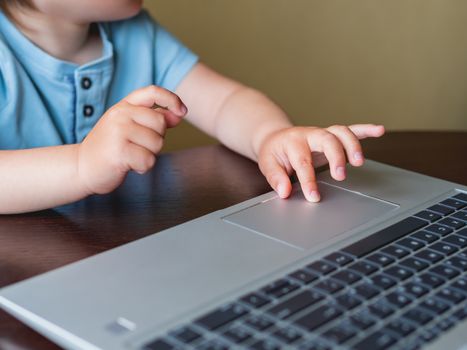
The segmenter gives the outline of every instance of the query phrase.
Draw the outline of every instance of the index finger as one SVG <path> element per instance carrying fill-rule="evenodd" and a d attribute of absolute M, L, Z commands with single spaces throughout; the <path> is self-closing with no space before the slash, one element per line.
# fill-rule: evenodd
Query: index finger
<path fill-rule="evenodd" d="M 367 124 L 353 124 L 355 125 L 350 125 L 349 128 L 355 135 L 358 139 L 364 139 L 370 137 L 378 137 L 382 136 L 385 132 L 385 129 L 383 125 Z"/>
<path fill-rule="evenodd" d="M 125 101 L 131 104 L 151 108 L 158 107 L 164 109 L 166 109 L 174 114 L 179 117 L 183 117 L 187 112 L 187 108 L 176 94 L 166 89 L 153 85 L 148 86 L 134 91 L 124 98 Z"/>

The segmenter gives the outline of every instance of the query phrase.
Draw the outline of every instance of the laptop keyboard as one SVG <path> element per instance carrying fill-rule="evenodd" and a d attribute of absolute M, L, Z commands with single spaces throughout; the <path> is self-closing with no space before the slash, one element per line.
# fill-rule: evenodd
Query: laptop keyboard
<path fill-rule="evenodd" d="M 264 349 L 271 350 L 287 348 L 326 350 L 324 349 L 371 349 L 375 350 L 392 348 L 417 349 L 432 341 L 467 317 L 467 194 L 459 193 L 372 235 L 301 268 L 259 289 L 222 306 L 187 324 L 147 343 L 142 349 L 158 350 L 187 348 L 220 350 L 234 348 Z"/>

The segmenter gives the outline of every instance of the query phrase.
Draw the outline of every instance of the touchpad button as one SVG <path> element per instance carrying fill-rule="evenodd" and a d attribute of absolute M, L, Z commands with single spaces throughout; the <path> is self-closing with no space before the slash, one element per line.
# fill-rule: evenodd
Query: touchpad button
<path fill-rule="evenodd" d="M 306 201 L 301 191 L 296 191 L 287 199 L 274 198 L 222 218 L 227 222 L 243 227 L 254 232 L 304 249 L 308 249 L 331 238 L 355 228 L 391 210 L 398 208 L 398 205 L 324 183 L 318 183 L 322 200 L 318 203 L 311 203 Z"/>

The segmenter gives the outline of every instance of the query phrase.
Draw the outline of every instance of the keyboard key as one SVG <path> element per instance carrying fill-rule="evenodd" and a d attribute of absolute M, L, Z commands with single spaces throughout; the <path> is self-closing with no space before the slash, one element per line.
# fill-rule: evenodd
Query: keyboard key
<path fill-rule="evenodd" d="M 349 266 L 348 268 L 367 276 L 378 270 L 378 267 L 375 265 L 370 263 L 363 260 L 364 261 L 359 261 L 350 265 Z"/>
<path fill-rule="evenodd" d="M 244 307 L 238 304 L 229 304 L 213 311 L 195 321 L 198 324 L 210 330 L 214 330 L 235 320 L 239 318 L 248 313 L 248 310 Z"/>
<path fill-rule="evenodd" d="M 196 347 L 197 349 L 204 350 L 228 350 L 229 348 L 229 346 L 221 340 L 213 339 L 214 340 L 210 340 Z"/>
<path fill-rule="evenodd" d="M 414 278 L 415 283 L 421 283 L 431 288 L 435 288 L 441 285 L 446 281 L 444 277 L 439 276 L 435 274 L 429 273 L 425 273 L 420 275 L 419 275 Z"/>
<path fill-rule="evenodd" d="M 303 316 L 295 321 L 296 324 L 308 330 L 308 331 L 312 331 L 325 324 L 333 320 L 342 314 L 342 311 L 331 305 L 323 305 L 315 310 Z"/>
<path fill-rule="evenodd" d="M 433 319 L 433 317 L 430 313 L 419 307 L 410 310 L 406 312 L 403 316 L 403 317 L 412 321 L 415 322 L 420 325 L 424 325 Z"/>
<path fill-rule="evenodd" d="M 343 308 L 347 310 L 350 310 L 361 304 L 361 301 L 351 293 L 347 291 L 347 293 L 342 294 L 335 299 L 338 305 Z"/>
<path fill-rule="evenodd" d="M 439 330 L 437 329 L 427 329 L 429 330 L 424 330 L 419 337 L 419 340 L 425 343 L 429 342 L 433 340 L 438 336 L 439 332 Z"/>
<path fill-rule="evenodd" d="M 438 242 L 429 246 L 429 249 L 431 249 L 441 253 L 445 255 L 449 255 L 452 254 L 458 250 L 459 249 L 455 246 L 447 243 L 442 242 Z"/>
<path fill-rule="evenodd" d="M 467 228 L 463 228 L 462 230 L 456 232 L 457 235 L 460 235 L 464 237 L 467 237 Z"/>
<path fill-rule="evenodd" d="M 444 255 L 443 255 L 438 252 L 428 249 L 423 249 L 415 254 L 414 256 L 417 258 L 419 258 L 427 261 L 431 263 L 435 263 L 444 258 Z"/>
<path fill-rule="evenodd" d="M 284 279 L 280 279 L 276 281 L 263 288 L 262 291 L 265 294 L 272 297 L 279 298 L 299 288 L 299 285 L 293 283 L 288 280 Z"/>
<path fill-rule="evenodd" d="M 249 331 L 242 327 L 235 327 L 230 329 L 223 333 L 223 336 L 227 338 L 231 341 L 237 344 L 240 344 L 250 339 L 251 338 L 253 334 Z"/>
<path fill-rule="evenodd" d="M 406 336 L 412 333 L 416 330 L 416 327 L 414 326 L 410 323 L 402 319 L 393 319 L 385 328 L 394 332 L 400 335 L 401 336 Z"/>
<path fill-rule="evenodd" d="M 393 345 L 397 340 L 395 337 L 387 333 L 385 333 L 378 331 L 366 337 L 355 345 L 353 348 L 356 350 L 366 350 L 370 349 L 375 350 L 381 350 L 386 349 Z"/>
<path fill-rule="evenodd" d="M 308 284 L 314 281 L 320 277 L 316 274 L 312 272 L 302 269 L 290 274 L 289 277 L 291 277 L 305 284 Z"/>
<path fill-rule="evenodd" d="M 170 333 L 170 335 L 176 338 L 180 341 L 187 344 L 192 342 L 201 337 L 201 334 L 194 330 L 188 327 L 184 327 L 182 328 L 177 330 Z"/>
<path fill-rule="evenodd" d="M 324 259 L 336 265 L 341 267 L 346 265 L 352 261 L 353 261 L 353 258 L 341 252 L 335 252 L 325 257 Z"/>
<path fill-rule="evenodd" d="M 147 344 L 144 347 L 145 350 L 169 350 L 177 348 L 175 346 L 170 344 L 167 340 L 163 339 L 157 339 Z"/>
<path fill-rule="evenodd" d="M 400 291 L 394 291 L 387 295 L 386 298 L 390 303 L 399 308 L 402 308 L 409 304 L 412 300 L 405 294 L 404 294 Z"/>
<path fill-rule="evenodd" d="M 463 277 L 465 278 L 460 278 L 456 279 L 456 281 L 451 284 L 451 286 L 460 290 L 464 292 L 465 293 L 467 293 L 467 277 Z"/>
<path fill-rule="evenodd" d="M 350 318 L 353 325 L 361 329 L 362 330 L 364 330 L 372 326 L 377 322 L 375 318 L 371 315 L 367 309 L 363 309 L 365 310 L 360 311 L 354 315 Z"/>
<path fill-rule="evenodd" d="M 444 216 L 450 214 L 455 211 L 451 208 L 443 205 L 437 204 L 427 208 L 430 210 L 438 213 Z"/>
<path fill-rule="evenodd" d="M 275 337 L 287 344 L 290 344 L 296 341 L 301 338 L 302 338 L 302 334 L 295 329 L 291 327 L 288 327 L 280 329 L 272 334 Z"/>
<path fill-rule="evenodd" d="M 431 212 L 427 210 L 424 210 L 414 215 L 415 216 L 422 219 L 426 220 L 430 222 L 433 222 L 441 218 L 441 215 Z"/>
<path fill-rule="evenodd" d="M 369 309 L 372 314 L 380 318 L 381 319 L 383 319 L 394 313 L 394 309 L 386 300 L 382 299 L 380 299 L 374 303 L 369 306 Z"/>
<path fill-rule="evenodd" d="M 405 238 L 396 242 L 396 244 L 400 245 L 412 251 L 415 251 L 420 249 L 425 246 L 425 243 L 421 241 L 415 239 L 409 238 Z"/>
<path fill-rule="evenodd" d="M 452 232 L 453 232 L 452 228 L 444 226 L 437 224 L 433 224 L 425 228 L 425 230 L 439 235 L 444 236 Z"/>
<path fill-rule="evenodd" d="M 388 289 L 396 284 L 398 282 L 394 279 L 389 277 L 383 274 L 379 274 L 372 277 L 371 280 L 374 285 L 384 290 Z"/>
<path fill-rule="evenodd" d="M 309 265 L 306 267 L 312 270 L 321 275 L 326 275 L 336 270 L 336 266 L 330 263 L 323 260 L 320 260 Z"/>
<path fill-rule="evenodd" d="M 367 283 L 362 283 L 350 290 L 354 291 L 355 295 L 356 295 L 365 300 L 371 299 L 372 298 L 379 294 L 380 292 L 378 289 L 371 285 Z"/>
<path fill-rule="evenodd" d="M 467 247 L 467 238 L 453 234 L 455 235 L 451 235 L 445 238 L 440 242 L 447 243 L 457 246 L 458 248 L 462 248 Z"/>
<path fill-rule="evenodd" d="M 461 209 L 466 206 L 466 203 L 462 201 L 458 200 L 454 198 L 449 198 L 439 203 L 457 209 Z"/>
<path fill-rule="evenodd" d="M 410 252 L 409 250 L 393 245 L 392 245 L 380 250 L 384 253 L 390 255 L 397 259 L 400 259 L 405 256 L 409 254 Z"/>
<path fill-rule="evenodd" d="M 307 290 L 298 294 L 293 297 L 278 304 L 271 308 L 267 312 L 273 315 L 282 319 L 286 318 L 307 307 L 318 302 L 319 301 L 324 299 L 324 295 L 316 291 L 311 291 Z"/>
<path fill-rule="evenodd" d="M 455 304 L 459 303 L 465 299 L 466 297 L 465 295 L 459 292 L 456 289 L 452 288 L 446 287 L 442 289 L 435 295 L 439 298 L 441 298 Z"/>
<path fill-rule="evenodd" d="M 458 275 L 459 274 L 458 270 L 452 268 L 441 264 L 430 269 L 429 272 L 431 272 L 439 275 L 445 278 L 451 279 Z"/>
<path fill-rule="evenodd" d="M 411 235 L 410 237 L 416 238 L 416 239 L 424 241 L 426 243 L 431 243 L 439 239 L 439 236 L 433 233 L 427 232 L 429 231 L 422 230 Z"/>
<path fill-rule="evenodd" d="M 362 277 L 356 273 L 349 270 L 342 270 L 332 275 L 331 277 L 340 281 L 347 285 L 350 285 L 361 279 Z"/>
<path fill-rule="evenodd" d="M 462 259 L 458 257 L 452 257 L 444 262 L 445 264 L 458 269 L 465 272 L 466 270 L 467 272 L 467 259 Z"/>
<path fill-rule="evenodd" d="M 462 221 L 458 219 L 451 217 L 447 217 L 437 222 L 440 224 L 451 227 L 451 228 L 456 229 L 463 228 L 461 227 L 465 226 L 465 222 Z"/>
<path fill-rule="evenodd" d="M 452 318 L 446 318 L 437 323 L 437 327 L 438 327 L 444 331 L 446 331 L 448 330 L 454 326 L 456 320 Z"/>
<path fill-rule="evenodd" d="M 454 317 L 459 320 L 463 320 L 467 318 L 467 305 L 466 305 L 461 308 L 453 313 L 453 317 Z"/>
<path fill-rule="evenodd" d="M 416 271 L 420 271 L 428 267 L 429 265 L 428 263 L 420 259 L 412 257 L 410 257 L 405 259 L 400 262 L 400 265 L 407 267 Z"/>
<path fill-rule="evenodd" d="M 440 299 L 430 297 L 426 299 L 420 304 L 420 307 L 422 307 L 436 315 L 440 315 L 447 311 L 450 307 L 450 305 Z"/>
<path fill-rule="evenodd" d="M 453 199 L 457 199 L 461 200 L 465 202 L 467 202 L 467 194 L 463 192 L 461 192 L 457 194 L 452 197 Z"/>
<path fill-rule="evenodd" d="M 337 292 L 343 289 L 345 286 L 341 283 L 335 280 L 328 278 L 315 285 L 315 287 L 332 294 Z"/>
<path fill-rule="evenodd" d="M 241 298 L 240 300 L 245 303 L 254 308 L 259 308 L 267 304 L 271 301 L 270 299 L 260 295 L 256 293 L 251 293 Z"/>
<path fill-rule="evenodd" d="M 249 346 L 249 349 L 260 350 L 278 350 L 281 348 L 280 344 L 277 343 L 269 339 L 263 339 Z"/>
<path fill-rule="evenodd" d="M 396 265 L 391 267 L 384 270 L 384 273 L 400 281 L 408 278 L 413 275 L 413 271 L 405 267 L 398 265 Z"/>
<path fill-rule="evenodd" d="M 334 342 L 338 344 L 341 344 L 355 336 L 358 332 L 352 327 L 351 327 L 349 323 L 342 323 L 338 325 L 331 328 L 322 334 L 323 337 Z"/>
<path fill-rule="evenodd" d="M 419 283 L 413 282 L 409 282 L 405 284 L 400 288 L 400 292 L 406 293 L 413 296 L 417 298 L 419 298 L 429 292 L 428 288 Z"/>
<path fill-rule="evenodd" d="M 332 350 L 330 346 L 325 343 L 321 340 L 317 339 L 312 339 L 314 340 L 309 341 L 302 345 L 300 347 L 301 350 Z"/>
<path fill-rule="evenodd" d="M 463 192 L 461 192 L 452 197 L 453 199 L 457 199 L 461 200 L 465 202 L 467 202 L 467 194 Z"/>
<path fill-rule="evenodd" d="M 464 221 L 465 222 L 467 222 L 467 211 L 465 210 L 461 211 L 460 211 L 450 216 L 452 217 L 452 218 Z"/>
<path fill-rule="evenodd" d="M 247 325 L 257 330 L 262 331 L 269 328 L 274 325 L 274 322 L 265 317 L 260 315 L 261 316 L 252 315 L 254 316 L 251 316 L 245 321 Z"/>
<path fill-rule="evenodd" d="M 427 221 L 413 217 L 409 217 L 397 223 L 375 233 L 343 249 L 344 252 L 351 254 L 357 257 L 361 257 L 389 243 L 407 235 L 427 225 Z"/>
<path fill-rule="evenodd" d="M 366 260 L 370 261 L 370 262 L 374 263 L 380 267 L 383 267 L 388 265 L 394 262 L 396 260 L 395 259 L 387 255 L 385 255 L 380 253 L 376 253 L 367 257 Z"/>

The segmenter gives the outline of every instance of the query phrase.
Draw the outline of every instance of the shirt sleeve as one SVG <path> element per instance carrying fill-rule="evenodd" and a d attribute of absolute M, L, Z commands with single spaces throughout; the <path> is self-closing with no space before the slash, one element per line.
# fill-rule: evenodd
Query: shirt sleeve
<path fill-rule="evenodd" d="M 170 33 L 162 26 L 158 22 L 154 21 L 155 29 L 155 81 L 156 85 L 161 86 L 169 90 L 174 91 L 179 84 L 198 61 L 198 56 L 184 45 L 174 36 Z"/>

